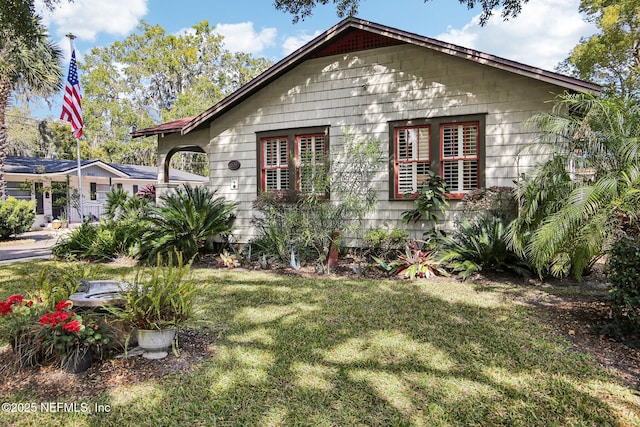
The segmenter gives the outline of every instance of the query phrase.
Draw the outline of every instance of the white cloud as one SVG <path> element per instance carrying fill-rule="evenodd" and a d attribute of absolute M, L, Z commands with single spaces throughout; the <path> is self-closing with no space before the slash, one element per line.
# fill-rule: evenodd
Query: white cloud
<path fill-rule="evenodd" d="M 245 22 L 234 24 L 217 24 L 214 31 L 224 37 L 223 41 L 225 48 L 233 52 L 241 52 L 255 54 L 262 52 L 266 48 L 274 45 L 277 33 L 277 28 L 264 28 L 257 32 L 254 28 L 253 22 Z"/>
<path fill-rule="evenodd" d="M 123 36 L 129 33 L 135 28 L 139 21 L 148 11 L 147 0 L 75 0 L 71 2 L 60 2 L 53 12 L 43 11 L 44 21 L 49 28 L 54 30 L 54 34 L 59 37 L 71 32 L 81 39 L 93 41 L 99 33 Z M 42 12 L 41 4 L 38 8 Z"/>
<path fill-rule="evenodd" d="M 445 33 L 438 35 L 437 39 L 477 50 L 548 70 L 553 70 L 558 63 L 567 58 L 571 51 L 579 42 L 581 38 L 594 34 L 597 30 L 595 25 L 585 22 L 579 11 L 579 0 L 536 0 L 524 4 L 521 15 L 504 22 L 497 12 L 484 27 L 480 27 L 478 15 L 461 29 L 450 29 Z"/>
<path fill-rule="evenodd" d="M 296 36 L 292 36 L 285 39 L 282 46 L 283 55 L 286 56 L 321 34 L 321 31 L 316 31 L 313 35 L 303 34 Z"/>

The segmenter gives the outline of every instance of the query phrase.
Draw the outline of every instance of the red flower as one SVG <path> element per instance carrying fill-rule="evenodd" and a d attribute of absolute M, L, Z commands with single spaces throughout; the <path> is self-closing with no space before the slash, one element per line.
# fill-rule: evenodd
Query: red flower
<path fill-rule="evenodd" d="M 71 301 L 61 301 L 56 304 L 55 309 L 57 311 L 61 311 L 68 307 L 69 307 L 73 304 L 72 303 Z"/>
<path fill-rule="evenodd" d="M 20 295 L 15 294 L 17 295 L 12 295 L 7 299 L 7 303 L 10 305 L 21 305 L 24 296 Z"/>
<path fill-rule="evenodd" d="M 49 323 L 50 321 L 51 314 L 50 313 L 46 313 L 48 314 L 43 315 L 38 323 L 42 326 Z"/>
<path fill-rule="evenodd" d="M 56 326 L 60 323 L 68 319 L 69 319 L 69 315 L 63 311 L 58 311 L 54 313 L 48 313 L 43 316 L 42 317 L 39 322 L 41 326 L 48 324 L 52 327 Z"/>
<path fill-rule="evenodd" d="M 11 306 L 12 305 L 7 302 L 3 301 L 0 301 L 0 313 L 3 317 L 7 314 L 11 313 L 12 311 Z"/>
<path fill-rule="evenodd" d="M 27 307 L 32 307 L 34 303 L 32 300 L 30 300 L 26 302 L 25 305 Z"/>
<path fill-rule="evenodd" d="M 81 325 L 80 321 L 76 320 L 72 320 L 64 325 L 63 326 L 62 328 L 67 331 L 75 334 L 79 333 L 81 329 Z"/>
<path fill-rule="evenodd" d="M 59 311 L 54 314 L 53 321 L 55 321 L 55 324 L 51 325 L 54 326 L 58 324 L 68 319 L 69 319 L 69 315 L 65 312 L 63 311 Z"/>

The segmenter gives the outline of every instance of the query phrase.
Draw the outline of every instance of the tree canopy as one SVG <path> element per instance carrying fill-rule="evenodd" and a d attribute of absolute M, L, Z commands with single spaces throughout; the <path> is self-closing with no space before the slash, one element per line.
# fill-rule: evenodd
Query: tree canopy
<path fill-rule="evenodd" d="M 36 38 L 39 33 L 39 24 L 34 18 L 36 17 L 35 6 L 35 0 L 13 0 L 9 1 L 4 1 L 0 2 L 0 27 L 5 32 L 9 33 L 12 38 L 17 39 L 21 39 L 21 43 L 27 43 L 31 45 L 37 41 Z M 41 0 L 41 3 L 50 10 L 54 9 L 62 0 Z"/>
<path fill-rule="evenodd" d="M 581 41 L 573 50 L 565 65 L 573 69 L 574 74 L 583 79 L 595 81 L 603 85 L 608 94 L 625 97 L 640 97 L 640 0 L 582 0 L 580 10 L 587 14 L 587 19 L 595 22 L 600 31 L 596 34 Z"/>
<path fill-rule="evenodd" d="M 150 139 L 130 140 L 129 133 L 133 130 L 184 117 L 197 115 L 271 65 L 269 61 L 243 53 L 233 53 L 224 49 L 223 40 L 205 20 L 179 35 L 167 34 L 164 28 L 141 21 L 135 33 L 106 47 L 95 48 L 85 55 L 81 64 L 81 81 L 84 93 L 83 106 L 85 121 L 85 134 L 93 147 L 101 147 L 105 152 L 108 161 L 153 165 L 156 159 L 155 142 Z"/>
<path fill-rule="evenodd" d="M 504 20 L 518 16 L 521 11 L 522 7 L 529 0 L 458 0 L 459 4 L 466 5 L 469 10 L 479 5 L 482 9 L 482 13 L 480 17 L 480 22 L 482 26 L 491 18 L 496 10 L 501 9 L 501 15 Z M 276 9 L 292 14 L 294 23 L 312 15 L 313 10 L 319 5 L 325 5 L 329 3 L 329 0 L 275 0 L 274 5 Z M 361 0 L 331 0 L 335 6 L 338 17 L 354 16 L 357 15 Z M 424 0 L 425 5 L 430 0 Z"/>
<path fill-rule="evenodd" d="M 4 195 L 4 162 L 8 137 L 6 123 L 6 112 L 12 95 L 17 91 L 22 91 L 45 97 L 59 90 L 62 86 L 62 75 L 60 62 L 62 54 L 58 47 L 49 41 L 48 32 L 37 17 L 29 17 L 32 21 L 31 25 L 34 31 L 29 38 L 15 37 L 12 28 L 0 27 L 0 200 Z"/>

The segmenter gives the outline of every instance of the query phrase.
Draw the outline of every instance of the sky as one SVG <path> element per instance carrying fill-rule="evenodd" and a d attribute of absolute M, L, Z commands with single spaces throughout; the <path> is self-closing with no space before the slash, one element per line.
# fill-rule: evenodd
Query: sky
<path fill-rule="evenodd" d="M 75 0 L 70 3 L 64 0 L 52 13 L 40 8 L 51 37 L 65 51 L 65 76 L 71 47 L 64 35 L 71 32 L 76 36 L 75 45 L 79 60 L 94 47 L 107 46 L 134 33 L 140 20 L 160 25 L 169 33 L 179 33 L 206 19 L 224 38 L 225 47 L 232 51 L 240 51 L 267 58 L 276 62 L 340 21 L 332 2 L 325 6 L 317 6 L 312 16 L 293 24 L 291 15 L 275 9 L 271 0 Z M 581 38 L 590 36 L 596 32 L 595 25 L 586 22 L 578 10 L 580 0 L 529 0 L 517 18 L 504 22 L 497 12 L 484 27 L 479 25 L 480 8 L 469 10 L 457 0 L 361 0 L 358 15 L 362 19 L 470 48 L 552 71 L 559 62 L 565 59 Z M 59 115 L 62 93 L 59 101 L 53 99 L 50 108 L 42 107 L 36 116 Z"/>

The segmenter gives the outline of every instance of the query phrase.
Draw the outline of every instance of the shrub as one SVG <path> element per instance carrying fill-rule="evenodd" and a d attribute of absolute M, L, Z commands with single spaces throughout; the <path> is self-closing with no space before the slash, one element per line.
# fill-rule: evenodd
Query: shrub
<path fill-rule="evenodd" d="M 32 274 L 26 274 L 27 289 L 30 293 L 40 295 L 43 299 L 48 309 L 52 311 L 55 307 L 56 302 L 69 299 L 70 295 L 77 292 L 82 280 L 93 280 L 98 278 L 102 267 L 98 264 L 86 263 L 55 262 L 57 263 L 48 263 L 42 268 Z"/>
<path fill-rule="evenodd" d="M 150 228 L 143 233 L 140 251 L 141 258 L 153 264 L 157 259 L 158 254 L 167 254 L 180 251 L 186 259 L 193 259 L 207 250 L 207 246 L 213 237 L 231 232 L 233 223 L 236 217 L 233 212 L 238 204 L 229 202 L 223 197 L 215 197 L 216 190 L 212 190 L 207 187 L 194 187 L 186 185 L 173 191 L 160 195 L 160 206 L 151 206 L 148 210 L 147 222 Z"/>
<path fill-rule="evenodd" d="M 441 261 L 462 278 L 465 279 L 480 271 L 511 272 L 527 277 L 530 273 L 527 265 L 521 258 L 508 248 L 505 242 L 505 232 L 506 228 L 499 218 L 486 218 L 480 217 L 472 221 L 466 221 L 462 223 L 452 236 L 443 237 L 440 242 L 439 252 L 441 256 Z"/>
<path fill-rule="evenodd" d="M 432 171 L 428 171 L 428 177 L 422 185 L 417 196 L 413 200 L 415 205 L 414 209 L 408 210 L 402 213 L 402 218 L 405 223 L 414 222 L 419 222 L 424 216 L 427 222 L 432 222 L 434 226 L 438 221 L 437 211 L 444 213 L 449 204 L 446 195 L 450 192 L 445 181 L 439 176 Z"/>
<path fill-rule="evenodd" d="M 18 200 L 13 197 L 9 197 L 4 201 L 0 201 L 0 240 L 7 239 L 13 235 L 24 233 L 30 229 L 35 219 L 35 201 Z"/>
<path fill-rule="evenodd" d="M 405 245 L 409 237 L 408 233 L 405 230 L 394 227 L 384 226 L 386 227 L 377 227 L 368 229 L 365 233 L 363 241 L 364 241 L 364 251 L 366 254 L 380 258 L 384 260 L 388 260 L 392 254 L 401 250 Z"/>
<path fill-rule="evenodd" d="M 606 265 L 607 276 L 612 285 L 611 294 L 614 311 L 614 320 L 621 333 L 630 330 L 640 331 L 640 240 L 636 238 L 624 237 L 614 243 L 609 252 L 609 258 Z"/>
<path fill-rule="evenodd" d="M 184 265 L 182 255 L 178 253 L 175 257 L 169 252 L 167 262 L 162 261 L 162 256 L 158 255 L 155 267 L 139 269 L 136 274 L 134 281 L 137 285 L 130 288 L 124 297 L 124 307 L 112 307 L 108 309 L 128 325 L 134 328 L 148 330 L 170 328 L 179 326 L 191 317 L 193 310 L 193 303 L 199 286 L 190 276 L 191 263 Z"/>
<path fill-rule="evenodd" d="M 67 258 L 100 261 L 108 261 L 121 256 L 131 256 L 135 252 L 141 237 L 147 229 L 146 223 L 138 218 L 127 217 L 118 221 L 109 221 L 94 225 L 85 222 L 59 241 L 52 249 L 52 254 L 59 258 Z"/>
<path fill-rule="evenodd" d="M 301 262 L 316 262 L 324 272 L 330 249 L 340 245 L 340 236 L 350 236 L 359 235 L 364 217 L 375 208 L 377 196 L 371 184 L 379 168 L 384 162 L 379 142 L 346 134 L 342 151 L 336 154 L 332 161 L 324 165 L 329 173 L 315 173 L 311 170 L 302 170 L 301 174 L 314 177 L 313 186 L 313 194 L 292 190 L 264 193 L 260 194 L 254 205 L 254 209 L 260 213 L 254 217 L 253 222 L 260 234 L 251 242 L 265 255 L 279 258 L 284 262 L 289 262 L 292 256 L 292 250 L 299 254 Z M 330 198 L 318 196 L 330 194 Z"/>
<path fill-rule="evenodd" d="M 510 187 L 503 187 L 493 186 L 495 187 L 483 188 L 468 193 L 462 198 L 463 211 L 471 217 L 484 216 L 488 218 L 494 217 L 499 218 L 508 224 L 517 217 L 518 211 L 517 201 L 514 194 L 514 188 Z"/>

